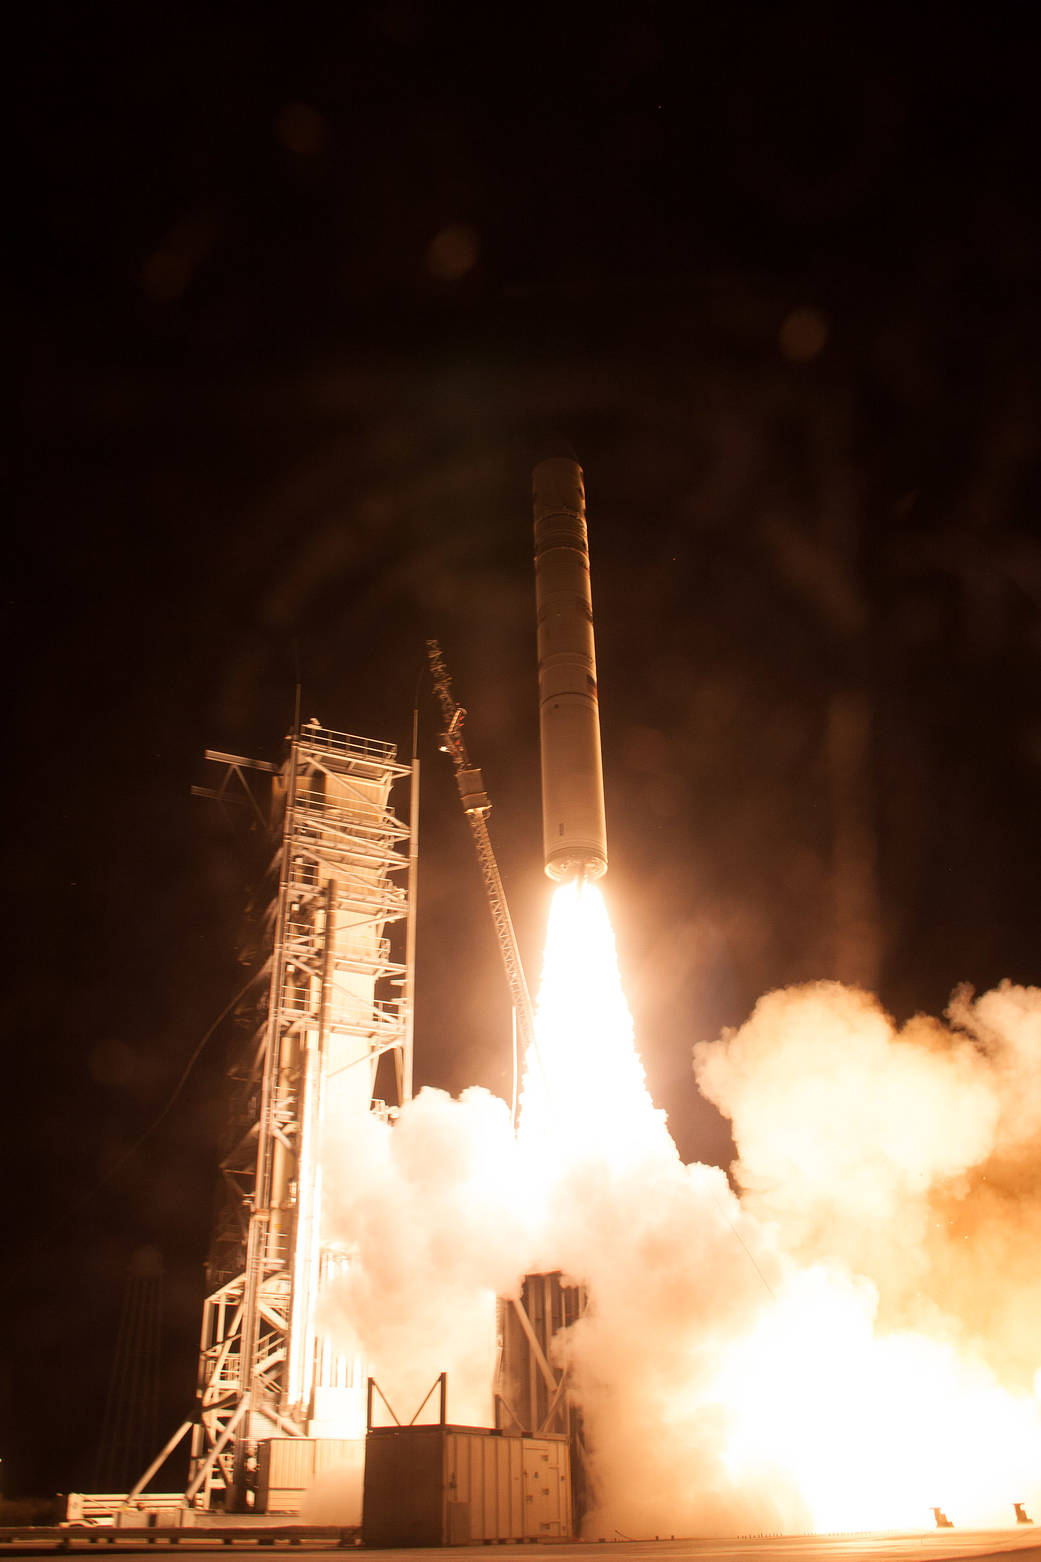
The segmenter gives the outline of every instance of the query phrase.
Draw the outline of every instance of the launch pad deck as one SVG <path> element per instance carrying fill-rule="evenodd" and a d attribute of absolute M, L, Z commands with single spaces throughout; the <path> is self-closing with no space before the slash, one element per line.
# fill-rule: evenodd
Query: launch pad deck
<path fill-rule="evenodd" d="M 578 1556 L 621 1562 L 806 1562 L 954 1562 L 999 1562 L 1003 1558 L 1015 1558 L 1017 1562 L 1041 1562 L 1041 1535 L 1027 1528 L 985 1531 L 924 1531 L 811 1536 L 763 1536 L 679 1540 L 543 1541 L 495 1546 L 501 1560 L 530 1558 L 533 1543 L 544 1562 L 578 1562 Z M 357 1530 L 322 1526 L 240 1526 L 232 1528 L 164 1529 L 120 1529 L 98 1526 L 53 1527 L 11 1526 L 0 1528 L 0 1554 L 26 1556 L 115 1548 L 126 1554 L 143 1554 L 161 1546 L 174 1544 L 198 1557 L 224 1557 L 228 1546 L 247 1548 L 260 1545 L 277 1550 L 330 1552 L 357 1547 Z M 472 1559 L 477 1545 L 378 1550 L 385 1562 L 418 1562 L 423 1557 Z"/>

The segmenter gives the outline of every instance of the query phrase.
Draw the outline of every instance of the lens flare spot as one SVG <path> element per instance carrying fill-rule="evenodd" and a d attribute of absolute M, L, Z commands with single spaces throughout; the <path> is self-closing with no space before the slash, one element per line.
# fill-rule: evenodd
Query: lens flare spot
<path fill-rule="evenodd" d="M 782 354 L 792 362 L 807 362 L 818 356 L 825 347 L 830 333 L 828 321 L 822 312 L 812 307 L 803 306 L 792 310 L 783 321 L 778 334 L 778 341 Z"/>
<path fill-rule="evenodd" d="M 479 236 L 470 225 L 463 223 L 453 223 L 441 230 L 430 243 L 427 253 L 427 267 L 431 277 L 440 282 L 457 282 L 472 270 L 477 262 L 480 250 Z"/>

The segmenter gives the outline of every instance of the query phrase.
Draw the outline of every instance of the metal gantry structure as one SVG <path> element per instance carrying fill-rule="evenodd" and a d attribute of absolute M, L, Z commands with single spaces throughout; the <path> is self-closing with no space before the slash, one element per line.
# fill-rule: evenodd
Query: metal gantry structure
<path fill-rule="evenodd" d="M 571 1371 L 566 1355 L 562 1359 L 552 1343 L 557 1335 L 573 1326 L 586 1312 L 589 1301 L 586 1286 L 568 1282 L 560 1271 L 525 1274 L 519 1295 L 497 1299 L 497 1329 L 498 1349 L 493 1384 L 496 1428 L 539 1436 L 549 1434 L 568 1436 L 570 1448 L 572 1498 L 576 1531 L 590 1502 L 588 1462 L 580 1409 L 574 1397 Z"/>
<path fill-rule="evenodd" d="M 331 1132 L 342 1138 L 370 1112 L 390 1115 L 411 1098 L 419 763 L 399 764 L 394 745 L 327 730 L 313 720 L 293 733 L 282 765 L 209 751 L 207 758 L 223 767 L 221 784 L 201 795 L 247 801 L 267 832 L 270 883 L 252 997 L 244 1006 L 254 1023 L 236 1073 L 238 1107 L 221 1167 L 225 1209 L 214 1239 L 200 1345 L 199 1404 L 187 1498 L 198 1506 L 242 1510 L 251 1504 L 260 1441 L 280 1438 L 365 1436 L 366 1364 L 333 1346 L 317 1325 L 317 1303 L 325 1284 L 350 1261 L 324 1229 L 320 1161 Z M 410 820 L 404 823 L 390 806 L 391 789 L 411 776 Z M 271 781 L 266 809 L 255 795 L 256 774 Z"/>
<path fill-rule="evenodd" d="M 490 838 L 486 820 L 492 805 L 485 790 L 481 771 L 471 763 L 463 733 L 466 710 L 455 700 L 450 676 L 438 641 L 427 640 L 427 650 L 434 688 L 441 709 L 443 724 L 441 745 L 452 761 L 461 802 L 471 831 L 512 1001 L 521 1053 L 525 1056 L 536 1046 L 532 1006 L 507 899 Z M 516 1087 L 513 1112 L 516 1116 Z"/>

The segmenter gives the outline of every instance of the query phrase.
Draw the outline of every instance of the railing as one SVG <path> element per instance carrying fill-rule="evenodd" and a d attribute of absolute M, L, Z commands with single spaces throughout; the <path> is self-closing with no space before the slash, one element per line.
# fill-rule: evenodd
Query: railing
<path fill-rule="evenodd" d="M 28 1546 L 44 1555 L 99 1547 L 138 1552 L 145 1546 L 176 1546 L 204 1554 L 217 1544 L 317 1550 L 353 1549 L 358 1543 L 358 1527 L 303 1525 L 281 1517 L 243 1516 L 241 1522 L 210 1523 L 210 1515 L 186 1506 L 184 1494 L 146 1492 L 131 1500 L 126 1493 L 98 1494 L 68 1493 L 66 1500 L 66 1521 L 55 1526 L 7 1525 L 0 1527 L 0 1547 L 17 1547 L 13 1554 L 24 1555 Z"/>
<path fill-rule="evenodd" d="M 293 848 L 297 854 L 310 860 L 318 867 L 324 868 L 321 877 L 341 877 L 346 870 L 373 875 L 399 872 L 409 866 L 407 857 L 395 850 L 393 845 L 360 840 L 358 836 L 345 831 L 341 834 L 325 830 L 312 832 L 297 829 L 293 837 Z"/>
<path fill-rule="evenodd" d="M 404 1003 L 402 999 L 375 999 L 371 1002 L 358 1000 L 353 1002 L 336 1004 L 331 1019 L 331 1028 L 363 1026 L 377 1028 L 400 1025 L 403 1015 Z M 317 1024 L 318 1015 L 316 1006 L 308 993 L 285 988 L 278 1008 L 283 1015 L 297 1017 L 312 1017 Z"/>
<path fill-rule="evenodd" d="M 346 875 L 337 879 L 337 906 L 363 905 L 368 908 L 385 909 L 386 915 L 399 914 L 407 908 L 407 894 L 405 889 L 388 880 L 373 883 Z M 294 862 L 289 887 L 293 894 L 303 895 L 321 888 L 321 879 L 317 865 L 305 862 Z"/>
<path fill-rule="evenodd" d="M 382 966 L 391 964 L 391 940 L 386 937 L 373 938 L 365 945 L 359 935 L 359 929 L 349 928 L 345 932 L 354 935 L 350 952 L 338 948 L 335 942 L 332 954 L 334 969 L 344 965 Z M 308 923 L 290 921 L 287 925 L 287 957 L 290 961 L 310 955 L 320 959 L 325 949 L 326 937 L 324 931 Z M 337 938 L 342 941 L 342 933 Z"/>
<path fill-rule="evenodd" d="M 368 1038 L 371 1042 L 380 1037 L 380 1051 L 397 1046 L 403 1033 L 404 1017 L 387 1011 L 379 1014 L 374 1010 L 352 1015 L 339 1015 L 331 1021 L 329 1029 L 331 1034 Z"/>
<path fill-rule="evenodd" d="M 370 739 L 326 729 L 315 721 L 304 723 L 300 730 L 299 740 L 302 744 L 347 756 L 393 764 L 396 760 L 397 752 L 396 744 Z"/>
<path fill-rule="evenodd" d="M 353 830 L 396 840 L 408 838 L 408 828 L 387 808 L 380 808 L 374 805 L 368 808 L 348 806 L 343 800 L 303 788 L 297 792 L 296 801 L 297 812 L 302 818 L 347 825 Z"/>
<path fill-rule="evenodd" d="M 348 871 L 377 875 L 398 873 L 408 867 L 408 856 L 400 849 L 407 838 L 407 830 L 388 827 L 386 820 L 366 819 L 330 806 L 324 808 L 317 806 L 299 809 L 289 840 L 290 851 L 295 858 L 302 858 L 312 864 L 307 872 L 337 877 Z"/>

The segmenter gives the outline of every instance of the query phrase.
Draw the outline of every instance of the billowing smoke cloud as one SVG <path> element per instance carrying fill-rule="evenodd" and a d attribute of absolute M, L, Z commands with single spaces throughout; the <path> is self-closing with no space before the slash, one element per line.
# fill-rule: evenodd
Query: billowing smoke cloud
<path fill-rule="evenodd" d="M 589 1536 L 686 1534 L 928 1525 L 934 1503 L 962 1523 L 1010 1523 L 1013 1500 L 1041 1506 L 1041 1406 L 1034 1392 L 1041 1310 L 1041 992 L 1006 985 L 978 999 L 958 992 L 944 1023 L 920 1018 L 898 1031 L 872 997 L 831 983 L 767 995 L 742 1027 L 694 1050 L 699 1087 L 732 1119 L 738 1154 L 732 1180 L 713 1167 L 683 1165 L 644 1085 L 602 901 L 590 888 L 556 894 L 538 1012 L 539 1057 L 529 1060 L 520 1133 L 515 1141 L 504 1104 L 477 1090 L 458 1101 L 424 1090 L 393 1127 L 373 1121 L 342 1143 L 325 1171 L 327 1209 L 350 1262 L 326 1303 L 343 1348 L 360 1347 L 406 1420 L 440 1370 L 449 1371 L 449 1419 L 487 1425 L 494 1349 L 492 1296 L 517 1294 L 524 1272 L 558 1268 L 590 1289 L 590 1311 L 560 1342 L 595 1463 Z"/>
<path fill-rule="evenodd" d="M 950 1027 L 919 1016 L 899 1031 L 872 996 L 828 982 L 764 996 L 745 1025 L 719 1042 L 695 1047 L 695 1073 L 702 1092 L 730 1117 L 739 1156 L 733 1171 L 747 1211 L 776 1227 L 782 1248 L 801 1262 L 824 1261 L 871 1279 L 879 1292 L 879 1324 L 940 1332 L 981 1353 L 1011 1390 L 1029 1391 L 1041 1358 L 1041 1083 L 1041 992 L 1005 984 L 974 1002 L 967 989 L 957 992 L 948 1012 Z"/>
<path fill-rule="evenodd" d="M 452 1419 L 462 1424 L 490 1425 L 496 1294 L 512 1294 L 531 1241 L 517 1185 L 516 1151 L 507 1105 L 484 1090 L 470 1089 L 456 1102 L 441 1090 L 421 1091 L 393 1126 L 370 1116 L 339 1139 L 324 1168 L 325 1226 L 341 1234 L 346 1264 L 340 1277 L 326 1289 L 322 1322 L 348 1356 L 359 1348 L 400 1419 L 409 1421 L 442 1369 L 450 1373 Z"/>

